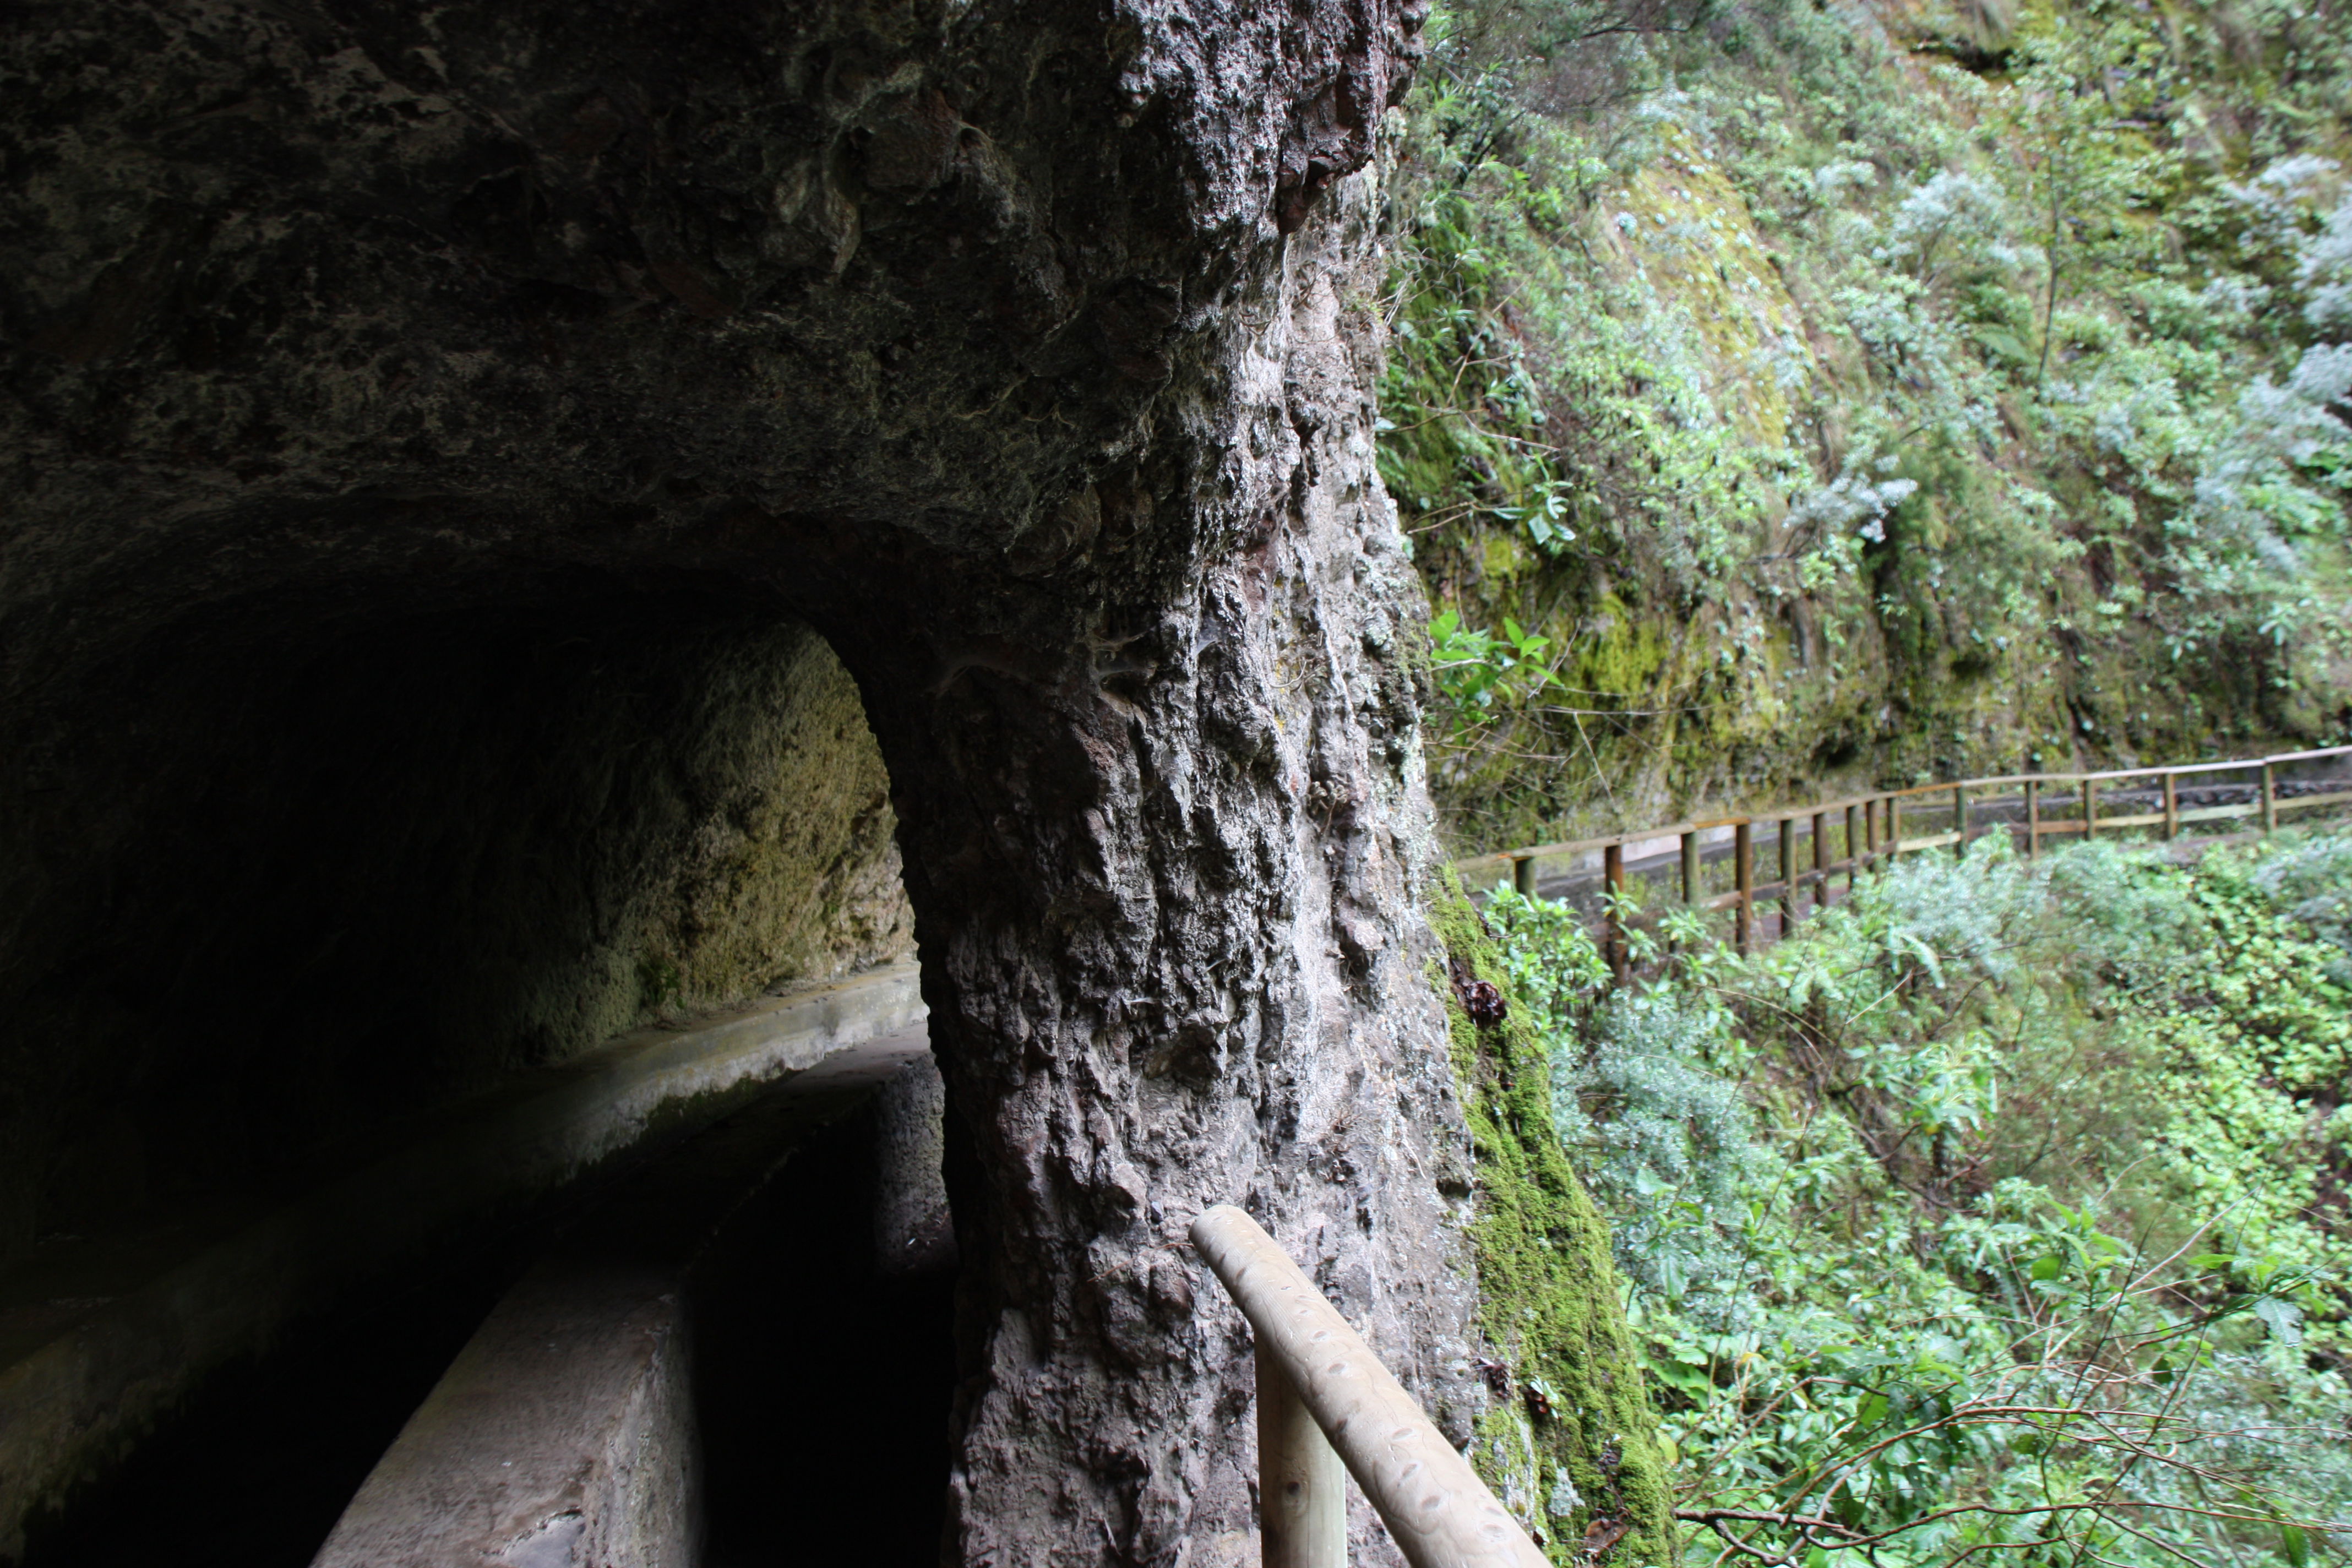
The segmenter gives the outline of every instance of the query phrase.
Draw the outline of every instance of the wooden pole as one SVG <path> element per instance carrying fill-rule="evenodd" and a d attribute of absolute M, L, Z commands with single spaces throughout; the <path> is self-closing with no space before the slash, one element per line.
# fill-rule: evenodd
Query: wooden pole
<path fill-rule="evenodd" d="M 1956 837 L 1954 850 L 1955 858 L 1964 858 L 1967 850 L 1969 823 L 1968 793 L 1965 786 L 1956 785 L 1953 791 L 1953 810 Z"/>
<path fill-rule="evenodd" d="M 2177 776 L 2168 773 L 2163 775 L 2163 807 L 2164 813 L 2163 837 L 2168 842 L 2178 837 L 2180 826 Z"/>
<path fill-rule="evenodd" d="M 1270 1343 L 1261 1337 L 1255 1349 L 1262 1563 L 1265 1568 L 1347 1568 L 1346 1474 L 1340 1457 L 1327 1439 Z"/>
<path fill-rule="evenodd" d="M 1850 895 L 1857 886 L 1863 863 L 1860 845 L 1857 838 L 1858 807 L 1850 804 L 1845 809 L 1845 855 L 1848 864 L 1848 889 Z M 1867 803 L 1858 810 L 1867 813 Z"/>
<path fill-rule="evenodd" d="M 1891 795 L 1885 800 L 1886 815 L 1885 853 L 1889 860 L 1898 858 L 1901 852 L 1901 796 Z"/>
<path fill-rule="evenodd" d="M 1514 889 L 1522 895 L 1532 898 L 1538 893 L 1537 865 L 1534 856 L 1526 856 L 1515 859 L 1513 866 Z"/>
<path fill-rule="evenodd" d="M 1606 918 L 1607 954 L 1613 977 L 1621 984 L 1627 977 L 1628 952 L 1623 925 L 1618 911 L 1618 901 L 1624 894 L 1623 847 L 1622 842 L 1612 842 L 1604 847 L 1604 886 L 1608 896 Z"/>
<path fill-rule="evenodd" d="M 1753 847 L 1751 824 L 1744 818 L 1735 826 L 1735 948 L 1744 955 L 1751 950 L 1753 931 Z"/>
<path fill-rule="evenodd" d="M 1366 1495 L 1412 1568 L 1549 1568 L 1548 1560 L 1355 1331 L 1265 1232 L 1240 1209 L 1220 1204 L 1202 1213 L 1190 1228 L 1192 1243 L 1251 1323 L 1258 1343 L 1277 1363 Z M 1270 1513 L 1261 1494 L 1261 1530 Z"/>
<path fill-rule="evenodd" d="M 2081 782 L 2081 793 L 2084 816 L 2084 837 L 2086 844 L 2095 833 L 2097 787 L 2095 780 L 2085 778 Z"/>
<path fill-rule="evenodd" d="M 1696 904 L 1699 897 L 1701 867 L 1699 837 L 1697 831 L 1685 831 L 1680 837 L 1681 884 L 1683 900 L 1686 906 Z"/>
<path fill-rule="evenodd" d="M 1812 816 L 1811 822 L 1814 868 L 1816 875 L 1814 889 L 1814 907 L 1816 910 L 1828 907 L 1832 898 L 1830 870 L 1831 859 L 1827 837 L 1827 813 L 1817 812 Z"/>
<path fill-rule="evenodd" d="M 2027 821 L 2026 853 L 2028 859 L 2038 855 L 2040 829 L 2039 780 L 2027 779 L 2024 787 Z"/>
<path fill-rule="evenodd" d="M 2262 766 L 2261 793 L 2261 817 L 2263 834 L 2268 835 L 2275 831 L 2276 820 L 2276 795 L 2274 768 L 2267 760 Z"/>
<path fill-rule="evenodd" d="M 1868 857 L 1874 871 L 1878 858 L 1881 839 L 1880 829 L 1880 802 L 1874 798 L 1865 802 L 1864 806 L 1865 835 Z"/>
<path fill-rule="evenodd" d="M 1793 928 L 1797 905 L 1797 871 L 1795 857 L 1795 818 L 1784 816 L 1778 822 L 1779 878 L 1781 885 L 1778 937 L 1785 938 Z"/>

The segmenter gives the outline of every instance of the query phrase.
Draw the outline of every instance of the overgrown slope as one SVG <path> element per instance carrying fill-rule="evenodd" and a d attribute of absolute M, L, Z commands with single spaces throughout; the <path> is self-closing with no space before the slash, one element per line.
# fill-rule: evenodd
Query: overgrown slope
<path fill-rule="evenodd" d="M 1974 1560 L 2069 1568 L 2297 1568 L 2345 1559 L 2352 1494 L 2346 1186 L 2352 1162 L 2352 999 L 2345 915 L 2352 837 L 2339 827 L 2175 866 L 2161 852 L 2094 842 L 2025 862 L 1997 835 L 1966 857 L 1910 856 L 1760 955 L 1737 956 L 1671 916 L 1672 958 L 1648 946 L 1645 983 L 1619 990 L 1575 910 L 1500 889 L 1486 906 L 1491 970 L 1514 994 L 1519 1061 L 1549 1053 L 1552 1133 L 1610 1225 L 1633 1331 L 1658 1386 L 1686 1563 L 1952 1568 Z"/>
<path fill-rule="evenodd" d="M 1690 803 L 2081 762 L 2158 762 L 2343 736 L 2352 725 L 2345 498 L 2352 319 L 2352 23 L 2338 0 L 2192 0 L 2162 7 L 2043 2 L 2013 16 L 1999 1 L 1469 0 L 1444 16 L 1390 184 L 1400 243 L 1382 460 L 1437 605 L 1434 779 L 1457 838 L 1490 845 L 1582 825 L 1625 826 Z"/>

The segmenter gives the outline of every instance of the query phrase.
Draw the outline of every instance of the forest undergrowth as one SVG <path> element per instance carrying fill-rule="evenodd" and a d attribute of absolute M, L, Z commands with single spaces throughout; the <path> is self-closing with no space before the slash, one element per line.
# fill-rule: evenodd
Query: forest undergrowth
<path fill-rule="evenodd" d="M 2179 868 L 2152 849 L 2088 844 L 2025 862 L 1996 834 L 1960 858 L 1913 856 L 1758 955 L 1739 956 L 1689 915 L 1632 921 L 1649 980 L 1620 989 L 1576 910 L 1497 888 L 1482 907 L 1509 966 L 1512 995 L 1548 1045 L 1559 1137 L 1612 1226 L 1631 1320 L 1657 1384 L 1689 1564 L 1896 1568 L 1979 1562 L 2045 1568 L 2232 1568 L 2343 1557 L 2352 1546 L 2352 831 L 2300 833 Z"/>
<path fill-rule="evenodd" d="M 2330 0 L 1454 0 L 1433 16 L 1431 55 L 1402 124 L 1388 186 L 1395 246 L 1381 462 L 1434 601 L 1431 773 L 1456 846 L 1470 850 L 1640 826 L 1712 802 L 1748 808 L 1835 785 L 1897 785 L 2030 768 L 2189 761 L 2352 736 L 2352 16 Z"/>

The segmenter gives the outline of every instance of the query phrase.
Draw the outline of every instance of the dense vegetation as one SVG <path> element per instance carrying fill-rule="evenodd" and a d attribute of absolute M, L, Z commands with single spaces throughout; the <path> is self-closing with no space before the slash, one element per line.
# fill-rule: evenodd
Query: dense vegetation
<path fill-rule="evenodd" d="M 1690 805 L 2041 766 L 2177 761 L 2352 736 L 2352 21 L 2333 0 L 1459 0 L 1442 12 L 1389 184 L 1399 247 L 1381 460 L 1435 601 L 1432 772 L 1454 841 L 1471 848 L 1641 825 Z M 1553 1102 L 1494 1122 L 1557 1138 L 1602 1211 L 1658 1395 L 1690 1564 L 2305 1565 L 2352 1549 L 2352 836 L 2320 834 L 2181 867 L 2112 845 L 2020 862 L 1997 835 L 1962 861 L 1918 856 L 1761 955 L 1738 957 L 1678 917 L 1658 923 L 1647 981 L 1615 991 L 1580 914 L 1500 889 L 1482 906 L 1530 1055 L 1549 1054 Z M 1570 1557 L 1594 1489 L 1569 1444 L 1553 1499 L 1542 1419 L 1486 1435 L 1496 1479 Z M 1541 1394 L 1570 1367 L 1514 1296 L 1506 1340 Z"/>
<path fill-rule="evenodd" d="M 2352 1324 L 2347 1324 L 2347 1184 L 2352 1177 L 2352 833 L 2282 839 L 2255 856 L 2218 851 L 2187 870 L 2151 852 L 2095 843 L 2025 864 L 1995 835 L 1962 860 L 1918 855 L 1756 957 L 1735 956 L 1682 916 L 1662 923 L 1648 983 L 1615 991 L 1580 914 L 1499 889 L 1485 903 L 1519 1011 L 1550 1054 L 1553 1127 L 1612 1226 L 1633 1328 L 1656 1378 L 1691 1564 L 1945 1564 L 2305 1566 L 2352 1545 Z"/>
<path fill-rule="evenodd" d="M 1390 183 L 1398 250 L 1381 462 L 1437 604 L 1433 774 L 1456 840 L 1475 847 L 1622 826 L 1708 797 L 1743 803 L 1840 782 L 1898 783 L 2083 760 L 2156 763 L 2352 734 L 2352 578 L 2347 530 L 2352 341 L 2352 21 L 2338 0 L 1462 0 L 1441 11 Z"/>

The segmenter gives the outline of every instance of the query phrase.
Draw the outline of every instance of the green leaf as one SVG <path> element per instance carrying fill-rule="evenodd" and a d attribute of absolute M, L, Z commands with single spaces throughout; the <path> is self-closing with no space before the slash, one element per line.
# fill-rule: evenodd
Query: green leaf
<path fill-rule="evenodd" d="M 2044 1256 L 2033 1261 L 2029 1269 L 2030 1277 L 2036 1281 L 2050 1281 L 2057 1279 L 2064 1272 L 2064 1261 L 2062 1257 L 2053 1254 Z"/>
<path fill-rule="evenodd" d="M 2309 1558 L 2309 1542 L 2307 1532 L 2301 1528 L 2292 1524 L 2283 1524 L 2280 1531 L 2282 1551 L 2291 1568 L 2307 1568 Z"/>
<path fill-rule="evenodd" d="M 2274 1296 L 2265 1296 L 2255 1300 L 2252 1310 L 2277 1339 L 2289 1346 L 2299 1344 L 2302 1339 L 2303 1312 L 2294 1304 Z"/>

